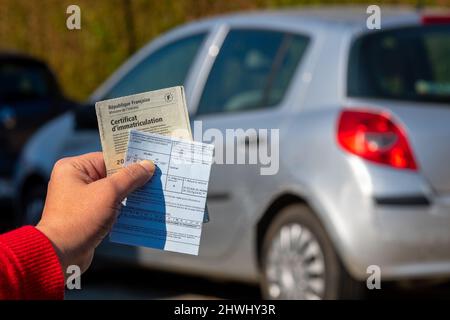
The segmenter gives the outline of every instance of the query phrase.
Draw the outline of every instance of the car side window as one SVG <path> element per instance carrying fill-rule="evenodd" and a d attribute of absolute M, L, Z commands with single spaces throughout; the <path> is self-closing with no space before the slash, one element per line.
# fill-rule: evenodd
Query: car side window
<path fill-rule="evenodd" d="M 204 114 L 250 110 L 275 106 L 281 102 L 299 63 L 305 52 L 309 41 L 308 37 L 296 34 L 275 31 L 255 30 L 231 30 L 227 36 L 212 68 L 199 103 L 197 114 Z"/>
<path fill-rule="evenodd" d="M 103 99 L 108 99 L 153 90 L 184 84 L 191 65 L 196 55 L 204 40 L 206 33 L 199 33 L 173 42 L 155 51 L 137 65 L 116 84 L 106 95 Z"/>

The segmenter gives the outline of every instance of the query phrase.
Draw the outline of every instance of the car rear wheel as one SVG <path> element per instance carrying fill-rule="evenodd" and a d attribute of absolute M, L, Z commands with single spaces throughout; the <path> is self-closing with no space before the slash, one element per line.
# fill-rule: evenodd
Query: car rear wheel
<path fill-rule="evenodd" d="M 21 212 L 18 223 L 20 225 L 36 225 L 39 221 L 41 217 L 44 207 L 47 189 L 45 185 L 36 184 L 27 189 L 24 194 L 23 199 L 23 203 L 21 208 Z"/>
<path fill-rule="evenodd" d="M 354 280 L 347 272 L 340 261 L 326 232 L 319 220 L 306 205 L 296 204 L 283 208 L 272 222 L 265 235 L 262 248 L 262 292 L 265 299 L 353 299 L 363 297 L 363 284 Z"/>

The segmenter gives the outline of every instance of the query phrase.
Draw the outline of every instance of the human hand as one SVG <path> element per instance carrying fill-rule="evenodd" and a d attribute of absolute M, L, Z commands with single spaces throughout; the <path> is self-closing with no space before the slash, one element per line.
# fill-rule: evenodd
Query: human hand
<path fill-rule="evenodd" d="M 84 273 L 91 263 L 95 249 L 109 232 L 116 218 L 121 205 L 121 201 L 130 193 L 147 182 L 154 173 L 155 167 L 151 161 L 145 160 L 122 169 L 111 176 L 106 177 L 106 171 L 102 153 L 98 152 L 59 160 L 54 166 L 48 187 L 48 191 L 42 218 L 36 227 L 50 239 L 59 257 L 63 270 L 66 270 L 69 265 L 78 265 Z"/>

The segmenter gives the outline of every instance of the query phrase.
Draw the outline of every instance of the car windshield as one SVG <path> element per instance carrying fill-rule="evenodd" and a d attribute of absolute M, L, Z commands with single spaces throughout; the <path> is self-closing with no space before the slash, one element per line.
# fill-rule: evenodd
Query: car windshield
<path fill-rule="evenodd" d="M 450 25 L 435 25 L 431 26 L 410 27 L 372 33 L 358 38 L 353 44 L 350 53 L 348 75 L 348 96 L 359 97 L 445 103 L 450 103 Z"/>
<path fill-rule="evenodd" d="M 0 99 L 5 101 L 14 100 L 22 100 L 46 97 L 49 93 L 48 75 L 44 67 L 37 65 L 25 64 L 9 62 L 4 63 L 0 63 Z"/>

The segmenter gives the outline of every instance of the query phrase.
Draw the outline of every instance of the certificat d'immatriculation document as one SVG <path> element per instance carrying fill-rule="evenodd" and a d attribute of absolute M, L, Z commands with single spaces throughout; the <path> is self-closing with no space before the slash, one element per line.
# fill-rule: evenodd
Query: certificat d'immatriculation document
<path fill-rule="evenodd" d="M 192 136 L 185 99 L 184 90 L 182 86 L 178 86 L 112 99 L 97 102 L 95 106 L 97 115 L 100 137 L 108 176 L 123 167 L 125 160 L 125 155 L 128 139 L 128 134 L 131 129 L 171 136 L 192 140 Z"/>
<path fill-rule="evenodd" d="M 125 244 L 150 247 L 170 251 L 198 255 L 201 233 L 214 147 L 212 144 L 208 144 L 155 134 L 131 130 L 126 155 L 126 165 L 146 159 L 154 161 L 156 168 L 155 174 L 147 184 L 130 194 L 122 207 L 117 221 L 112 230 L 110 237 L 111 241 Z"/>
<path fill-rule="evenodd" d="M 128 139 L 128 134 L 131 128 L 141 131 L 177 137 L 188 140 L 192 140 L 192 136 L 184 91 L 183 86 L 177 86 L 106 100 L 97 102 L 95 107 L 96 111 L 101 142 L 107 174 L 110 175 L 122 168 L 125 162 L 125 155 Z M 204 218 L 204 222 L 209 222 L 209 215 L 206 209 Z"/>

